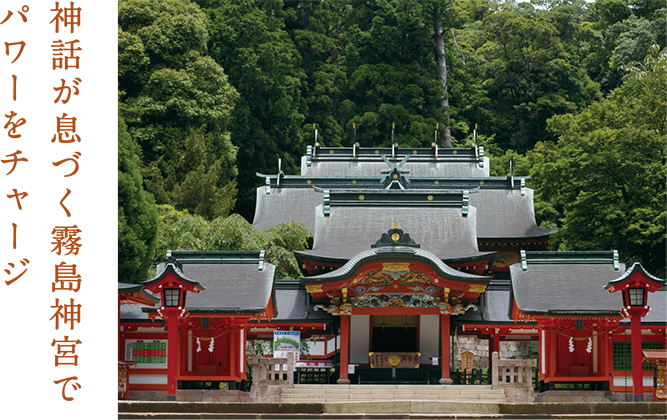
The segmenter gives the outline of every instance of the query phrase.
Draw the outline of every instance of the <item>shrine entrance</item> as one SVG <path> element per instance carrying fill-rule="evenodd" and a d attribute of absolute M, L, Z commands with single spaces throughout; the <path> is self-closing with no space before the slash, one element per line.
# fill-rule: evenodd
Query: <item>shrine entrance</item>
<path fill-rule="evenodd" d="M 450 349 L 450 317 L 463 314 L 470 308 L 477 310 L 476 303 L 491 278 L 460 272 L 446 265 L 432 253 L 422 250 L 403 231 L 394 226 L 371 249 L 356 256 L 342 267 L 324 274 L 306 277 L 300 280 L 315 303 L 314 308 L 340 317 L 340 363 L 338 384 L 348 384 L 354 381 L 361 383 L 405 382 L 451 384 L 449 359 Z M 399 369 L 405 369 L 405 375 L 397 375 Z M 368 374 L 359 376 L 357 372 L 362 370 Z"/>
<path fill-rule="evenodd" d="M 418 315 L 372 315 L 371 347 L 371 352 L 418 352 Z"/>

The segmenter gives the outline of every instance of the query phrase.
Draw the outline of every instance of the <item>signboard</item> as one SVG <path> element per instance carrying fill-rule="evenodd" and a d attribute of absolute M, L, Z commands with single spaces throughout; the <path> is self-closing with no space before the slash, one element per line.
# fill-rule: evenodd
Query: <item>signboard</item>
<path fill-rule="evenodd" d="M 273 356 L 276 358 L 283 358 L 294 357 L 295 362 L 299 360 L 300 348 L 300 332 L 296 331 L 274 331 L 273 352 Z M 286 370 L 286 365 L 282 367 Z M 295 364 L 295 370 L 296 368 L 296 362 Z"/>
<path fill-rule="evenodd" d="M 300 351 L 300 332 L 296 331 L 274 331 L 274 341 L 273 343 L 274 357 L 288 357 L 287 352 L 295 352 L 298 354 Z"/>
<path fill-rule="evenodd" d="M 137 361 L 137 367 L 144 368 L 167 368 L 167 340 L 126 340 L 125 361 Z"/>

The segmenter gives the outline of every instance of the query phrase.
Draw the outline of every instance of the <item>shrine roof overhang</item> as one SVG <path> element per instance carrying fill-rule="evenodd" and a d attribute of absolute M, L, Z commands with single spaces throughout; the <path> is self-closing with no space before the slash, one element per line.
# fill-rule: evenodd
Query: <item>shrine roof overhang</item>
<path fill-rule="evenodd" d="M 159 298 L 148 291 L 140 284 L 131 284 L 118 282 L 118 287 L 119 301 L 122 303 L 154 305 L 161 300 Z"/>
<path fill-rule="evenodd" d="M 508 308 L 510 291 L 508 286 L 496 286 L 492 280 L 483 294 L 480 298 L 478 303 L 479 311 L 469 311 L 452 319 L 454 323 L 465 324 L 471 323 L 478 324 L 514 324 L 517 322 L 508 316 Z"/>
<path fill-rule="evenodd" d="M 526 315 L 540 315 L 557 317 L 564 316 L 618 316 L 622 305 L 621 298 L 608 293 L 603 289 L 610 279 L 616 279 L 626 268 L 618 262 L 617 253 L 611 252 L 521 252 L 522 262 L 510 266 L 510 302 L 508 317 L 514 317 L 515 309 Z"/>
<path fill-rule="evenodd" d="M 661 289 L 657 290 L 653 295 L 649 296 L 648 305 L 650 309 L 647 314 L 642 317 L 641 321 L 642 325 L 667 325 L 667 286 L 662 286 Z M 621 323 L 630 323 L 630 319 L 624 319 Z"/>
<path fill-rule="evenodd" d="M 278 189 L 306 189 L 310 190 L 316 187 L 322 189 L 375 189 L 379 190 L 387 188 L 387 179 L 392 174 L 386 169 L 383 174 L 379 173 L 374 176 L 324 176 L 278 175 L 255 173 L 259 177 L 265 179 L 265 186 L 257 189 L 268 196 Z M 455 178 L 443 177 L 410 177 L 410 173 L 404 173 L 405 177 L 409 179 L 406 189 L 462 190 L 498 190 L 505 191 L 516 190 L 524 197 L 526 190 L 525 181 L 531 177 L 474 177 L 459 177 Z"/>
<path fill-rule="evenodd" d="M 276 301 L 278 312 L 276 316 L 267 322 L 276 323 L 330 323 L 334 319 L 332 315 L 322 311 L 315 311 L 310 296 L 303 285 L 298 280 L 277 280 L 276 285 Z"/>
<path fill-rule="evenodd" d="M 311 188 L 280 188 L 272 189 L 268 195 L 265 191 L 265 187 L 258 187 L 256 195 L 256 204 L 253 225 L 256 229 L 261 230 L 267 229 L 288 221 L 294 221 L 303 223 L 308 230 L 313 234 L 315 230 L 315 208 L 323 202 L 322 194 L 315 191 Z"/>
<path fill-rule="evenodd" d="M 263 314 L 267 309 L 274 315 L 277 311 L 275 300 L 275 266 L 264 261 L 264 251 L 235 252 L 222 251 L 212 252 L 178 251 L 172 251 L 171 256 L 176 261 L 165 265 L 170 266 L 190 281 L 201 285 L 204 290 L 198 294 L 192 294 L 187 297 L 186 308 L 190 314 Z M 150 313 L 152 308 L 145 308 Z M 157 270 L 163 269 L 161 264 Z"/>
<path fill-rule="evenodd" d="M 138 304 L 132 304 L 130 305 L 121 305 L 120 312 L 120 322 L 124 323 L 145 322 L 151 322 L 147 312 L 143 310 L 144 307 Z"/>
<path fill-rule="evenodd" d="M 352 285 L 355 277 L 365 268 L 373 264 L 392 263 L 404 263 L 403 269 L 417 269 L 421 267 L 427 267 L 431 269 L 434 276 L 433 281 L 441 279 L 447 282 L 456 283 L 464 290 L 468 290 L 473 285 L 485 289 L 492 277 L 474 275 L 458 271 L 448 266 L 432 253 L 422 249 L 405 246 L 385 246 L 364 251 L 356 255 L 338 269 L 327 273 L 301 278 L 300 282 L 305 285 L 339 284 L 343 287 L 348 284 Z"/>

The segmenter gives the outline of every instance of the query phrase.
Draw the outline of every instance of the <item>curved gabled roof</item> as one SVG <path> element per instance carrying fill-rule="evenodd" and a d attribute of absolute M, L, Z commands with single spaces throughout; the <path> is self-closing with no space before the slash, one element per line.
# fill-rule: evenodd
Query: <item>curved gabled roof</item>
<path fill-rule="evenodd" d="M 343 266 L 336 270 L 322 274 L 302 278 L 301 281 L 305 283 L 311 283 L 313 280 L 317 282 L 334 282 L 345 279 L 352 275 L 362 267 L 368 264 L 376 262 L 381 262 L 404 261 L 408 260 L 412 263 L 420 263 L 428 265 L 436 271 L 441 277 L 460 282 L 488 283 L 492 277 L 474 275 L 456 270 L 443 263 L 436 255 L 423 249 L 407 246 L 384 246 L 365 250 L 355 255 L 346 262 Z"/>

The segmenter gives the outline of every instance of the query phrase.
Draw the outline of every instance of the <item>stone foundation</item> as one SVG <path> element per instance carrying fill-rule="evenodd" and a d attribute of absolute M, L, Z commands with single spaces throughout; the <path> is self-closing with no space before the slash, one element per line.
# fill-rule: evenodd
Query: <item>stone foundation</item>
<path fill-rule="evenodd" d="M 223 402 L 227 403 L 242 402 L 253 402 L 249 393 L 236 390 L 177 390 L 177 401 L 182 402 Z M 167 391 L 161 391 L 130 390 L 130 400 L 137 401 L 167 401 Z"/>
<path fill-rule="evenodd" d="M 488 368 L 489 348 L 489 341 L 473 337 L 459 336 L 452 349 L 454 356 L 453 369 L 461 368 L 461 353 L 468 351 L 472 352 L 474 356 L 473 363 L 475 368 Z M 501 341 L 500 346 L 499 358 L 504 359 L 530 359 L 532 355 L 538 351 L 538 342 L 508 341 L 509 342 Z"/>

